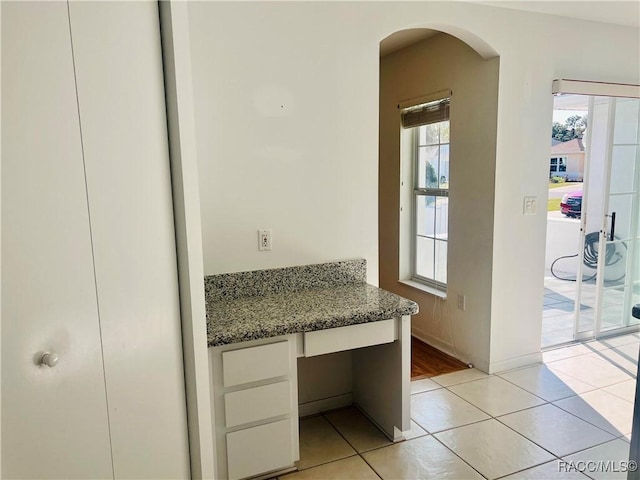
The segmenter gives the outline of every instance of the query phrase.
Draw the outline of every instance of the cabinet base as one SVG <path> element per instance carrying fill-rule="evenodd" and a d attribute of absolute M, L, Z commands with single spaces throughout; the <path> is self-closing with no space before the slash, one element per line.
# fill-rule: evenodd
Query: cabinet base
<path fill-rule="evenodd" d="M 293 466 L 282 469 L 275 470 L 255 477 L 247 477 L 251 480 L 264 480 L 271 479 L 275 477 L 279 477 L 281 475 L 287 474 L 298 470 L 296 466 Z"/>

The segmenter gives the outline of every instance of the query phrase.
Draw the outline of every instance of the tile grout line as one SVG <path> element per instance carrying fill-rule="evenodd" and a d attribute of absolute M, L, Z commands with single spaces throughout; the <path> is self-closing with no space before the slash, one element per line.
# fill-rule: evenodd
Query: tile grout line
<path fill-rule="evenodd" d="M 500 377 L 504 380 L 522 389 L 543 400 L 548 403 L 551 403 L 573 397 L 574 396 L 578 396 L 582 394 L 578 393 L 573 390 L 570 390 L 574 393 L 572 395 L 568 395 L 554 400 L 548 400 L 533 392 L 525 388 L 506 378 Z M 595 386 L 576 378 L 566 374 L 561 371 L 562 375 L 566 375 L 575 380 L 594 388 L 592 390 L 588 390 L 582 393 L 588 393 L 599 389 L 599 387 Z M 556 376 L 564 385 L 567 385 L 563 380 Z M 542 366 L 546 366 L 544 363 Z M 532 368 L 531 366 L 527 368 Z"/>
<path fill-rule="evenodd" d="M 557 460 L 561 460 L 563 456 L 571 455 L 587 450 L 611 441 L 617 438 L 611 434 L 614 438 L 602 442 L 596 443 L 596 444 L 561 456 L 554 453 L 538 443 L 534 440 L 526 436 L 525 434 L 518 431 L 514 428 L 508 425 L 503 422 L 498 418 L 494 417 L 494 419 L 517 434 L 521 436 L 532 443 L 550 454 Z M 534 465 L 522 470 L 526 470 L 533 467 L 541 465 L 551 462 L 549 461 L 547 462 L 543 462 L 537 465 Z M 518 473 L 517 471 L 512 473 Z"/>
<path fill-rule="evenodd" d="M 363 453 L 366 453 L 385 448 L 392 446 L 396 443 L 392 442 L 388 445 L 384 445 L 377 447 L 361 452 L 344 436 L 337 427 L 327 417 L 326 419 L 332 426 L 349 445 L 353 448 L 356 453 L 369 467 L 378 477 L 382 480 L 382 477 L 374 467 L 364 458 Z M 370 420 L 366 419 L 378 431 L 380 431 Z"/>
<path fill-rule="evenodd" d="M 383 480 L 383 477 L 381 475 L 359 452 L 358 454 L 360 457 L 375 474 L 380 480 Z M 386 448 L 384 447 L 379 447 L 382 448 Z"/>
<path fill-rule="evenodd" d="M 459 454 L 451 449 L 438 438 L 433 434 L 430 435 L 445 448 L 454 455 L 461 460 L 464 464 L 469 466 L 472 470 L 478 473 L 482 478 L 487 479 L 488 479 L 488 477 L 484 475 L 476 468 L 468 462 L 462 458 Z M 480 422 L 475 422 L 478 423 Z"/>
<path fill-rule="evenodd" d="M 561 461 L 563 457 L 577 454 L 606 444 L 618 440 L 628 443 L 627 437 L 616 428 L 619 435 L 614 434 L 571 412 L 553 403 L 583 395 L 572 390 L 573 394 L 553 400 L 547 400 L 508 379 L 504 378 L 498 374 L 492 374 L 483 377 L 470 379 L 447 386 L 441 384 L 429 377 L 437 386 L 427 390 L 410 393 L 410 399 L 414 395 L 420 395 L 442 389 L 447 391 L 490 418 L 483 419 L 435 432 L 431 432 L 415 419 L 410 420 L 423 430 L 425 434 L 401 441 L 360 451 L 355 447 L 332 421 L 323 412 L 318 415 L 324 419 L 352 449 L 355 453 L 344 457 L 308 467 L 302 471 L 354 457 L 359 456 L 378 478 L 382 479 L 381 474 L 365 459 L 364 454 L 407 442 L 430 436 L 478 474 L 485 478 L 478 470 L 440 440 L 435 435 L 489 420 L 497 420 L 498 423 L 539 448 L 554 458 L 496 478 L 501 479 L 507 476 L 527 471 L 545 464 Z M 506 424 L 500 418 L 546 405 L 552 405 L 562 411 L 611 436 L 608 440 L 598 442 L 585 448 L 560 456 L 555 454 L 517 430 Z M 535 405 L 494 416 L 456 393 L 451 388 L 475 381 L 486 379 L 493 377 L 500 378 L 512 386 L 532 395 L 544 403 Z M 548 362 L 549 364 L 559 361 L 593 353 L 597 354 L 599 358 L 619 371 L 624 369 L 603 356 L 601 352 L 610 351 L 617 354 L 616 349 L 636 342 L 582 353 Z M 559 373 L 594 388 L 584 393 L 590 393 L 600 390 L 630 404 L 628 400 L 604 389 L 632 380 L 633 378 L 623 380 L 601 387 L 589 384 L 570 374 L 552 371 L 552 373 Z M 528 366 L 503 372 L 502 373 L 522 370 L 532 367 Z M 551 370 L 547 363 L 543 361 L 541 365 Z M 570 346 L 561 348 L 572 348 Z"/>
<path fill-rule="evenodd" d="M 507 425 L 502 422 L 496 417 L 487 413 L 491 418 L 469 424 L 463 426 L 465 426 L 483 422 L 491 420 L 494 420 L 512 431 L 527 441 L 528 441 L 537 446 L 554 457 L 555 460 L 559 458 L 554 454 L 534 441 L 530 439 L 523 434 L 519 432 Z M 527 470 L 549 462 L 545 461 L 538 464 L 532 465 L 518 471 L 509 473 L 497 478 L 501 478 L 522 471 Z M 509 415 L 512 413 L 516 413 L 535 408 L 543 405 L 550 404 L 546 401 L 544 404 L 531 407 L 502 415 L 501 416 Z M 459 427 L 455 427 L 448 430 L 452 430 L 456 428 L 461 428 Z M 437 438 L 434 434 L 434 438 L 438 439 Z"/>
<path fill-rule="evenodd" d="M 347 439 L 345 435 L 344 436 L 337 427 L 337 426 L 333 424 L 329 418 L 325 416 L 322 412 L 321 415 L 332 427 L 356 453 L 356 455 L 351 456 L 359 456 L 376 475 L 382 480 L 381 476 L 364 458 L 359 450 Z M 344 409 L 346 410 L 348 408 L 348 407 Z M 379 447 L 382 448 L 384 447 Z"/>
<path fill-rule="evenodd" d="M 479 410 L 487 415 L 492 418 L 496 418 L 492 414 L 484 410 L 478 406 L 472 403 L 455 392 L 450 390 L 447 388 L 448 391 L 473 407 Z M 539 406 L 543 405 L 546 403 L 550 403 L 545 400 L 533 394 L 531 394 L 545 403 L 537 405 L 527 407 L 503 414 L 501 415 L 507 415 L 507 414 L 525 410 Z M 528 393 L 531 393 L 519 387 L 512 385 Z M 490 375 L 495 377 L 495 374 Z M 477 421 L 472 423 L 478 423 Z"/>
<path fill-rule="evenodd" d="M 616 437 L 616 435 L 598 426 L 588 420 L 583 418 L 559 405 L 552 403 L 553 405 L 567 413 L 579 419 L 584 421 L 589 424 Z M 616 428 L 618 432 L 617 428 L 612 425 L 612 427 Z M 621 435 L 626 435 L 623 433 L 621 433 Z M 592 391 L 590 392 L 585 392 L 588 393 L 594 392 Z M 572 397 L 566 397 L 569 398 L 574 398 Z"/>
<path fill-rule="evenodd" d="M 555 402 L 568 399 L 574 397 L 578 397 L 582 394 L 575 393 L 577 394 L 561 398 L 556 400 L 550 401 L 545 400 L 544 404 L 516 411 L 501 415 L 497 417 L 492 417 L 497 420 L 502 424 L 510 428 L 509 426 L 500 421 L 498 417 L 501 417 L 535 408 L 545 405 L 552 405 L 557 408 L 561 409 L 564 412 L 578 419 L 583 421 L 588 424 L 614 437 L 613 439 L 620 438 L 614 434 L 591 422 L 569 411 L 554 403 Z M 598 390 L 602 390 L 607 387 L 597 387 L 587 383 L 570 375 L 562 373 L 563 375 L 567 375 L 583 383 L 590 385 L 594 387 L 594 389 L 582 393 L 589 393 L 594 392 Z M 612 441 L 612 439 L 608 440 L 589 447 L 585 448 L 569 454 L 572 455 L 596 446 Z M 515 432 L 523 436 L 537 445 L 538 444 L 521 433 L 512 428 Z M 608 394 L 621 398 L 616 395 L 605 391 L 605 393 L 610 393 Z M 505 380 L 509 382 L 508 378 L 503 380 Z M 622 383 L 629 380 L 627 380 L 618 383 Z M 534 395 L 536 395 L 533 392 L 529 392 Z M 545 448 L 539 445 L 543 450 Z M 626 434 L 620 434 L 623 436 Z M 542 398 L 541 396 L 537 398 Z M 548 452 L 552 454 L 552 452 Z M 560 459 L 560 457 L 556 457 Z"/>
<path fill-rule="evenodd" d="M 325 416 L 325 414 L 321 412 L 322 413 L 307 416 L 303 419 L 321 418 L 325 420 L 327 424 L 337 432 L 339 436 L 343 438 L 349 446 L 353 449 L 354 453 L 346 456 L 323 462 L 300 469 L 301 468 L 297 468 L 297 472 L 305 471 L 317 467 L 325 465 L 356 456 L 359 455 L 357 451 L 336 428 Z M 335 409 L 330 411 L 336 411 Z"/>
<path fill-rule="evenodd" d="M 506 474 L 498 478 L 500 478 L 533 468 L 557 460 L 561 460 L 562 458 L 520 432 L 500 421 L 499 417 L 504 417 L 504 416 L 529 410 L 546 405 L 554 405 L 555 407 L 560 409 L 606 433 L 614 437 L 581 450 L 567 454 L 568 455 L 572 455 L 609 442 L 619 438 L 609 432 L 574 414 L 565 410 L 558 406 L 519 386 L 514 384 L 507 379 L 503 379 L 512 385 L 542 400 L 545 403 L 517 410 L 496 416 L 492 415 L 449 389 L 449 387 L 445 387 L 447 390 L 472 406 L 476 408 L 490 417 L 489 419 L 485 419 L 436 432 L 431 432 L 425 428 L 416 421 L 422 428 L 439 441 L 440 441 L 436 436 L 436 434 L 487 421 L 492 419 L 497 421 L 502 425 L 506 427 L 524 439 L 530 442 L 551 455 L 555 459 L 548 461 L 542 462 L 538 464 L 532 465 L 524 469 Z M 494 376 L 498 377 L 498 374 L 490 374 L 487 378 Z M 594 387 L 596 390 L 600 390 L 601 388 Z M 577 394 L 572 396 L 579 396 Z M 571 398 L 571 396 L 565 398 Z"/>

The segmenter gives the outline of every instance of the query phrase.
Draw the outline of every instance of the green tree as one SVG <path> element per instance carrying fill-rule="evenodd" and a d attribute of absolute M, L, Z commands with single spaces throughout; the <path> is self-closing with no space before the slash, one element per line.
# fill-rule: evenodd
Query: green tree
<path fill-rule="evenodd" d="M 586 129 L 588 124 L 588 120 L 587 116 L 574 115 L 567 118 L 564 124 L 557 122 L 553 122 L 552 127 L 552 138 L 564 142 L 577 138 L 582 138 Z"/>
<path fill-rule="evenodd" d="M 438 183 L 438 179 L 436 170 L 430 162 L 427 162 L 426 167 L 426 186 L 429 188 L 438 188 L 439 184 Z"/>

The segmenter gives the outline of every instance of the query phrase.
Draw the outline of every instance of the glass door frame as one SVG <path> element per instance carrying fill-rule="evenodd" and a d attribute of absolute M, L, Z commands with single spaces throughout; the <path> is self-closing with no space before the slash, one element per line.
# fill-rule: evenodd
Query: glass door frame
<path fill-rule="evenodd" d="M 595 318 L 593 323 L 594 329 L 580 331 L 580 317 L 582 305 L 582 297 L 584 274 L 584 253 L 586 240 L 587 214 L 591 197 L 589 190 L 591 166 L 591 153 L 592 135 L 589 134 L 587 138 L 587 145 L 585 145 L 585 161 L 583 181 L 583 194 L 581 207 L 579 252 L 579 257 L 577 274 L 576 279 L 576 289 L 574 305 L 573 341 L 584 341 L 593 339 L 595 331 Z M 594 106 L 594 99 L 590 96 L 588 102 L 588 111 L 587 115 L 592 114 Z M 594 307 L 597 317 L 598 307 L 598 295 L 596 295 L 596 302 Z M 598 273 L 596 271 L 596 279 Z"/>
<path fill-rule="evenodd" d="M 601 252 L 606 252 L 610 245 L 624 245 L 627 253 L 625 269 L 625 279 L 622 284 L 623 292 L 622 322 L 620 326 L 603 330 L 603 311 L 605 307 L 604 294 L 609 288 L 605 285 L 606 273 L 605 254 L 600 255 L 598 264 L 597 313 L 595 320 L 594 335 L 595 339 L 631 332 L 638 330 L 638 323 L 630 326 L 634 284 L 638 281 L 636 272 L 629 278 L 629 271 L 635 264 L 635 258 L 637 254 L 638 232 L 638 214 L 640 210 L 640 159 L 638 151 L 640 140 L 640 119 L 636 119 L 635 144 L 617 144 L 615 140 L 617 111 L 621 98 L 610 97 L 607 139 L 607 163 L 604 196 L 604 212 L 600 234 L 600 245 L 605 245 Z M 634 160 L 632 190 L 627 192 L 612 192 L 612 177 L 615 146 L 634 146 L 636 150 Z M 614 237 L 615 213 L 611 204 L 612 195 L 631 195 L 629 226 L 629 231 L 625 237 L 617 241 Z M 624 97 L 629 99 L 633 97 Z"/>
<path fill-rule="evenodd" d="M 576 299 L 574 305 L 574 341 L 597 339 L 638 331 L 640 328 L 639 324 L 629 325 L 630 319 L 625 316 L 621 326 L 603 330 L 602 319 L 604 303 L 606 255 L 598 254 L 596 275 L 594 312 L 592 328 L 581 330 L 580 321 L 581 317 L 583 284 L 585 274 L 584 253 L 589 206 L 589 202 L 598 201 L 602 202 L 603 214 L 599 220 L 598 245 L 605 248 L 598 248 L 599 252 L 605 252 L 609 245 L 626 241 L 631 247 L 626 246 L 630 258 L 626 258 L 626 271 L 636 263 L 638 235 L 631 235 L 629 239 L 618 241 L 608 239 L 612 226 L 610 207 L 611 187 L 616 110 L 618 97 L 606 96 L 608 101 L 606 141 L 606 151 L 604 161 L 604 169 L 603 188 L 601 198 L 595 198 L 589 191 L 589 180 L 592 166 L 591 151 L 593 134 L 588 136 L 586 148 L 581 222 L 580 229 L 579 266 L 576 282 Z M 635 213 L 631 218 L 630 230 L 635 233 L 638 226 L 638 213 L 640 209 L 640 164 L 637 151 L 634 169 L 633 191 L 622 193 L 632 195 L 631 211 Z M 623 283 L 622 288 L 624 289 L 623 312 L 631 313 L 633 292 L 635 282 L 633 277 L 630 284 Z M 589 99 L 588 113 L 593 116 L 594 108 L 594 95 L 585 94 Z M 636 138 L 636 142 L 640 144 L 640 139 Z"/>

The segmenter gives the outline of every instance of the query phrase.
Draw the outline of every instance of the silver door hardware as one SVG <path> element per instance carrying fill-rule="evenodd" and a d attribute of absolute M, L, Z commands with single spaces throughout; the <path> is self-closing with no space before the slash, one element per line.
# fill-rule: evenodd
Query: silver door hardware
<path fill-rule="evenodd" d="M 57 364 L 59 360 L 59 356 L 55 353 L 45 352 L 42 356 L 41 355 L 40 364 L 46 366 L 51 367 L 55 367 Z"/>

